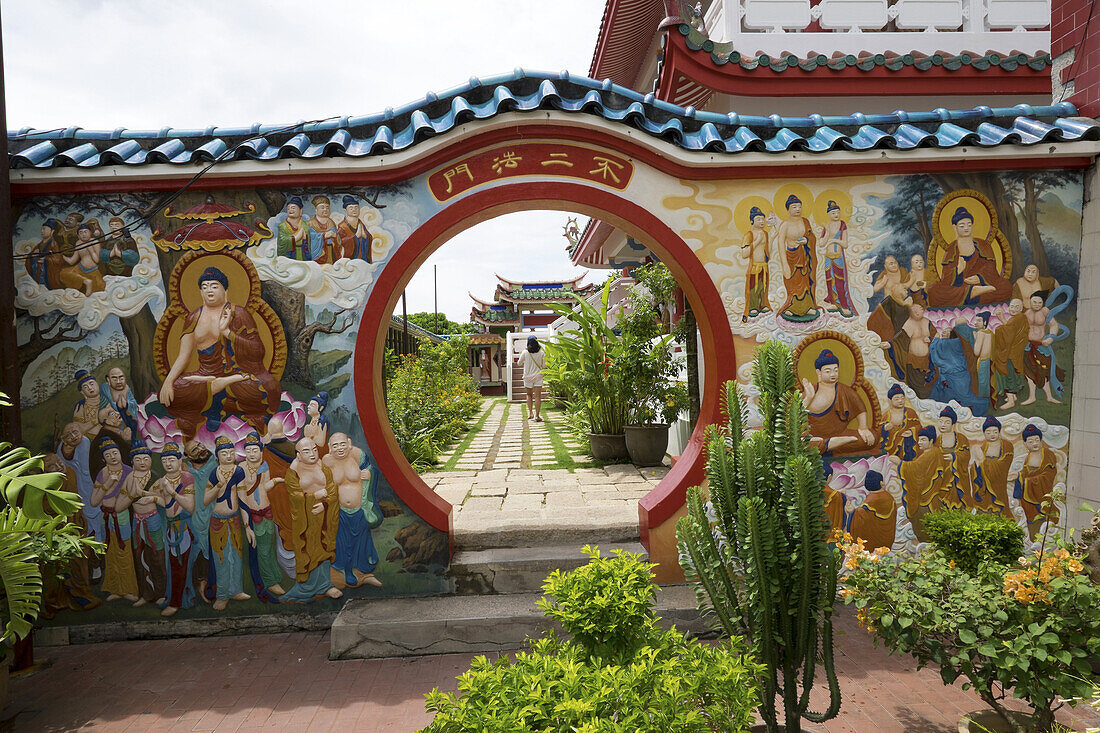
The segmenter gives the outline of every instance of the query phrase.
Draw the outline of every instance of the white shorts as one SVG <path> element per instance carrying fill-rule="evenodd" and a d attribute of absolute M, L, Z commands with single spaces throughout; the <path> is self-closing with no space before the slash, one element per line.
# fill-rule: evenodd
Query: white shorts
<path fill-rule="evenodd" d="M 530 377 L 525 376 L 523 379 L 523 384 L 525 388 L 543 387 L 543 376 L 541 373 Z"/>

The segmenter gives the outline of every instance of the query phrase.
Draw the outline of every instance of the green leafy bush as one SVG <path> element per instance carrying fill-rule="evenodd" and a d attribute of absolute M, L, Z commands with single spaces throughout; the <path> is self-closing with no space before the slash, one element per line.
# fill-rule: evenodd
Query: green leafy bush
<path fill-rule="evenodd" d="M 592 559 L 588 564 L 569 572 L 554 570 L 544 583 L 543 591 L 554 600 L 544 597 L 536 604 L 547 616 L 556 620 L 591 657 L 617 662 L 631 659 L 639 645 L 647 640 L 647 630 L 653 627 L 657 618 L 654 611 L 655 589 L 650 576 L 653 565 L 640 562 L 637 556 L 617 550 L 612 557 L 601 558 L 598 549 L 587 546 L 582 551 Z"/>
<path fill-rule="evenodd" d="M 474 659 L 469 670 L 458 677 L 458 692 L 451 694 L 434 690 L 427 695 L 427 709 L 436 716 L 425 731 L 432 733 L 545 731 L 555 733 L 695 733 L 749 730 L 757 700 L 755 681 L 762 668 L 752 660 L 742 640 L 736 637 L 712 646 L 688 640 L 674 629 L 662 630 L 657 627 L 650 573 L 653 566 L 626 552 L 602 559 L 597 549 L 585 548 L 591 559 L 587 565 L 569 573 L 554 572 L 543 586 L 556 600 L 539 603 L 546 613 L 576 635 L 567 641 L 552 633 L 530 643 L 530 650 L 492 662 L 482 655 Z"/>
<path fill-rule="evenodd" d="M 67 519 L 80 511 L 82 504 L 78 494 L 64 490 L 65 478 L 63 473 L 46 471 L 42 456 L 33 456 L 27 448 L 0 441 L 0 587 L 0 616 L 3 626 L 0 632 L 0 643 L 24 638 L 30 632 L 41 608 L 43 591 L 43 569 L 53 574 L 57 570 L 48 566 L 51 561 L 90 552 L 102 553 L 104 545 L 84 535 L 79 526 Z M 10 406 L 4 394 L 0 393 L 0 406 Z"/>
<path fill-rule="evenodd" d="M 893 653 L 912 654 L 919 666 L 937 666 L 945 684 L 951 684 L 961 676 L 968 680 L 963 689 L 973 688 L 983 700 L 1008 721 L 1007 711 L 1000 701 L 1003 691 L 1026 701 L 1035 713 L 1030 727 L 1013 724 L 1013 731 L 1051 731 L 1057 697 L 1080 698 L 1090 694 L 1091 661 L 1100 658 L 1100 590 L 1082 573 L 1083 564 L 1064 547 L 1033 558 L 1017 568 L 987 562 L 969 573 L 937 547 L 914 557 L 884 557 L 851 545 L 844 547 L 848 574 L 841 595 L 858 608 L 857 620 Z"/>
<path fill-rule="evenodd" d="M 599 307 L 594 306 L 573 292 L 574 303 L 569 305 L 559 304 L 551 305 L 550 309 L 578 324 L 577 328 L 559 333 L 556 340 L 546 344 L 546 358 L 553 364 L 550 376 L 551 391 L 558 392 L 568 389 L 572 400 L 583 408 L 587 418 L 588 432 L 600 434 L 622 434 L 632 393 L 617 366 L 622 355 L 623 343 L 622 336 L 609 326 L 609 303 L 611 284 L 610 278 L 603 286 Z"/>
<path fill-rule="evenodd" d="M 391 426 L 398 444 L 410 464 L 419 470 L 436 462 L 442 449 L 466 428 L 467 423 L 477 412 L 480 402 L 480 394 L 477 383 L 469 373 L 466 362 L 468 338 L 456 338 L 437 345 L 422 344 L 419 355 L 407 355 L 396 358 L 389 372 L 386 395 L 386 402 Z"/>
<path fill-rule="evenodd" d="M 931 513 L 924 518 L 924 528 L 930 539 L 950 560 L 954 560 L 961 568 L 969 572 L 976 571 L 982 562 L 996 562 L 1006 566 L 1014 563 L 1023 553 L 1023 530 L 1013 521 L 1000 515 L 983 513 L 977 514 L 959 510 L 944 510 Z"/>

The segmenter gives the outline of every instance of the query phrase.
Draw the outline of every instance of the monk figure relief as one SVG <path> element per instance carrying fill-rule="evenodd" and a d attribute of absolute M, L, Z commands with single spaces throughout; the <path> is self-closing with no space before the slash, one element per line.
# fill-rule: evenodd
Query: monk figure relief
<path fill-rule="evenodd" d="M 340 512 L 337 485 L 330 468 L 321 463 L 317 446 L 312 439 L 302 438 L 296 445 L 297 456 L 287 470 L 284 479 L 292 522 L 290 549 L 295 553 L 295 585 L 280 598 L 285 602 L 312 602 L 321 594 L 334 599 L 342 597 L 342 592 L 333 586 L 330 575 L 336 549 L 336 535 Z"/>
<path fill-rule="evenodd" d="M 329 452 L 323 459 L 323 464 L 331 470 L 333 480 L 337 483 L 340 508 L 339 523 L 336 535 L 335 556 L 332 566 L 336 574 L 342 574 L 345 585 L 352 586 L 364 584 L 379 587 L 383 584 L 372 574 L 378 562 L 378 556 L 374 545 L 367 513 L 375 511 L 371 494 L 372 470 L 365 464 L 363 453 L 359 448 L 352 446 L 348 436 L 342 433 L 334 433 L 330 439 Z"/>
<path fill-rule="evenodd" d="M 839 360 L 831 350 L 823 349 L 814 362 L 818 380 L 815 384 L 806 379 L 802 380 L 803 400 L 809 414 L 809 423 L 812 445 L 818 446 L 823 454 L 830 454 L 840 449 L 851 453 L 853 449 L 868 448 L 874 445 L 874 437 L 869 427 L 867 406 L 854 388 L 839 381 Z M 856 421 L 857 429 L 850 428 L 851 421 Z"/>

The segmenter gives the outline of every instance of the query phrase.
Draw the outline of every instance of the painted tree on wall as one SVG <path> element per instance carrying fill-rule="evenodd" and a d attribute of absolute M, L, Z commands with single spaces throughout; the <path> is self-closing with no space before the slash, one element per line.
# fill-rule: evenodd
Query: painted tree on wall
<path fill-rule="evenodd" d="M 931 219 L 937 202 L 945 193 L 938 183 L 927 175 L 912 175 L 890 180 L 896 186 L 891 198 L 897 204 L 887 206 L 882 217 L 887 230 L 893 233 L 896 238 L 912 245 L 919 244 L 920 250 L 924 251 L 932 240 Z"/>
<path fill-rule="evenodd" d="M 1038 268 L 1041 275 L 1048 276 L 1052 273 L 1039 225 L 1040 201 L 1044 194 L 1077 180 L 1080 174 L 1076 171 L 1054 170 L 1041 171 L 1017 171 L 1006 174 L 1005 179 L 1013 208 L 1024 221 L 1025 227 L 1024 235 L 1029 243 L 1032 256 L 1031 260 Z"/>

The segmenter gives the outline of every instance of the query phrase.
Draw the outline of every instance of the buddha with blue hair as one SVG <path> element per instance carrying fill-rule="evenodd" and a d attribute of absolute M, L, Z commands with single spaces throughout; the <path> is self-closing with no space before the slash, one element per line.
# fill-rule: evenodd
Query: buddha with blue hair
<path fill-rule="evenodd" d="M 1010 474 L 1008 478 L 1014 485 L 1013 494 L 1022 506 L 1027 521 L 1030 538 L 1035 539 L 1041 531 L 1043 523 L 1047 521 L 1054 523 L 1058 521 L 1059 513 L 1056 507 L 1048 507 L 1044 509 L 1043 505 L 1050 497 L 1056 483 L 1058 470 L 1057 455 L 1043 440 L 1043 431 L 1034 424 L 1028 424 L 1023 431 L 1022 436 L 1026 453 L 1022 466 L 1018 472 Z"/>
<path fill-rule="evenodd" d="M 280 382 L 268 371 L 266 349 L 261 339 L 254 316 L 244 307 L 229 302 L 227 293 L 229 288 L 228 278 L 217 266 L 205 268 L 198 280 L 202 304 L 186 316 L 177 355 L 159 391 L 159 401 L 176 420 L 185 442 L 193 438 L 204 420 L 211 431 L 215 431 L 229 414 L 239 415 L 263 435 L 266 431 L 266 419 L 278 409 L 281 396 Z M 193 358 L 197 358 L 198 368 L 187 370 Z"/>
<path fill-rule="evenodd" d="M 1011 518 L 1011 514 L 1008 501 L 1008 477 L 1014 457 L 1014 449 L 1012 443 L 1003 437 L 1001 423 L 996 417 L 988 416 L 983 423 L 984 442 L 981 447 L 981 473 L 985 490 L 984 497 L 987 503 L 979 508 L 992 511 Z"/>
<path fill-rule="evenodd" d="M 787 321 L 804 322 L 815 320 L 820 314 L 815 292 L 817 267 L 816 236 L 808 219 L 802 216 L 803 202 L 793 193 L 786 200 L 787 218 L 780 222 L 774 235 L 779 245 L 780 258 L 787 297 L 778 312 Z"/>
<path fill-rule="evenodd" d="M 953 307 L 1006 302 L 1011 298 L 1012 285 L 998 270 L 992 245 L 986 240 L 974 236 L 974 215 L 963 206 L 958 206 L 952 216 L 951 221 L 956 237 L 938 253 L 939 280 L 928 288 L 929 304 L 934 307 Z"/>
<path fill-rule="evenodd" d="M 808 412 L 811 444 L 817 446 L 823 455 L 866 451 L 874 445 L 874 437 L 868 425 L 868 407 L 857 391 L 852 387 L 839 381 L 839 359 L 831 350 L 823 348 L 813 363 L 819 380 L 815 384 L 803 378 L 803 400 Z M 854 421 L 857 427 L 850 427 Z"/>
<path fill-rule="evenodd" d="M 771 310 L 768 298 L 769 284 L 769 269 L 768 234 L 765 228 L 766 222 L 765 213 L 758 207 L 752 206 L 749 213 L 750 228 L 745 234 L 740 249 L 741 257 L 747 260 L 745 295 L 747 301 L 741 322 L 747 322 L 749 318 Z"/>

